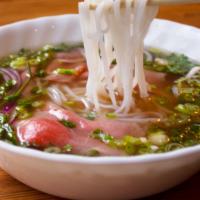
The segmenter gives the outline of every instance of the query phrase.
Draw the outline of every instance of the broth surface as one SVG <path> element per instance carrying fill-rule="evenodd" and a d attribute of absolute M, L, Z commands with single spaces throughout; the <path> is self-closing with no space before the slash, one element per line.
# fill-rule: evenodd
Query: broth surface
<path fill-rule="evenodd" d="M 48 45 L 36 51 L 27 50 L 23 49 L 16 54 L 12 54 L 0 60 L 0 95 L 1 101 L 0 130 L 0 139 L 17 145 L 40 150 L 52 153 L 75 154 L 88 156 L 121 155 L 136 155 L 165 152 L 185 147 L 196 145 L 200 143 L 200 77 L 199 68 L 195 67 L 197 64 L 191 61 L 185 56 L 172 53 L 164 53 L 156 49 L 149 49 L 144 51 L 145 75 L 148 85 L 148 90 L 149 96 L 146 98 L 141 98 L 137 87 L 133 92 L 135 103 L 128 114 L 116 113 L 104 89 L 99 99 L 102 107 L 101 112 L 97 112 L 94 105 L 85 97 L 88 73 L 86 61 L 84 55 L 84 50 L 81 44 L 73 45 L 62 44 L 54 46 Z M 123 99 L 117 91 L 114 93 L 119 104 Z M 117 64 L 114 59 L 112 65 Z"/>

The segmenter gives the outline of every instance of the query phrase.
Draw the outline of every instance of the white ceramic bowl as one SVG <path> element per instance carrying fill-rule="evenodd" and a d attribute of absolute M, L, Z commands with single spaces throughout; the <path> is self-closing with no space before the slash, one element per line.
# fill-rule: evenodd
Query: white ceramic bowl
<path fill-rule="evenodd" d="M 70 155 L 60 155 L 50 154 L 34 150 L 17 147 L 0 141 L 0 166 L 11 175 L 20 181 L 34 188 L 44 192 L 62 197 L 74 199 L 93 199 L 97 200 L 114 199 L 130 199 L 143 197 L 157 193 L 168 189 L 180 183 L 188 178 L 200 169 L 200 145 L 193 147 L 162 154 L 131 157 L 107 157 L 93 158 Z M 35 48 L 40 47 L 48 43 L 71 42 L 81 41 L 81 37 L 78 17 L 75 15 L 49 17 L 31 20 L 0 27 L 0 57 L 23 47 L 28 48 Z M 172 51 L 182 52 L 194 59 L 200 59 L 199 49 L 200 39 L 200 30 L 187 26 L 167 21 L 155 20 L 146 41 L 146 45 L 158 47 Z"/>

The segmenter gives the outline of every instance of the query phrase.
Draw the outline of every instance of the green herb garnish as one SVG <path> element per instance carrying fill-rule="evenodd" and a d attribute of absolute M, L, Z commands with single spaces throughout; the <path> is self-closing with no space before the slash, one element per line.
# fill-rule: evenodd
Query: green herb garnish
<path fill-rule="evenodd" d="M 110 135 L 105 133 L 100 129 L 96 129 L 96 130 L 92 132 L 91 136 L 93 139 L 97 139 L 107 144 L 111 144 L 114 140 L 113 136 Z"/>
<path fill-rule="evenodd" d="M 95 149 L 93 149 L 89 150 L 89 152 L 87 154 L 87 156 L 93 157 L 100 156 L 100 152 L 99 151 Z"/>
<path fill-rule="evenodd" d="M 44 149 L 44 152 L 50 153 L 54 153 L 58 154 L 63 153 L 68 153 L 72 151 L 72 145 L 69 144 L 65 145 L 65 146 L 61 148 L 56 146 L 51 146 Z"/>
<path fill-rule="evenodd" d="M 87 113 L 86 118 L 89 120 L 95 120 L 96 118 L 96 112 L 90 111 L 92 112 Z"/>
<path fill-rule="evenodd" d="M 45 105 L 44 101 L 40 100 L 40 98 L 44 96 L 40 95 L 34 95 L 27 98 L 23 98 L 18 100 L 17 103 L 16 109 L 17 113 L 17 117 L 20 119 L 26 119 L 32 116 L 33 112 L 35 108 L 39 108 Z"/>
<path fill-rule="evenodd" d="M 40 69 L 36 71 L 35 76 L 41 78 L 45 77 L 47 74 L 45 70 L 44 69 Z"/>
<path fill-rule="evenodd" d="M 162 53 L 161 54 L 159 50 L 158 52 L 153 52 L 153 53 L 156 58 L 155 60 L 151 61 L 145 61 L 145 67 L 149 70 L 158 71 L 156 72 L 161 72 L 178 75 L 184 75 L 190 71 L 195 65 L 194 63 L 189 60 L 189 58 L 184 55 L 180 55 L 173 53 L 166 55 Z M 162 63 L 156 61 L 159 60 L 159 59 L 164 61 Z"/>
<path fill-rule="evenodd" d="M 15 60 L 11 61 L 10 66 L 11 67 L 15 69 L 18 69 L 25 68 L 27 63 L 27 58 L 25 57 L 17 57 Z"/>
<path fill-rule="evenodd" d="M 67 153 L 71 152 L 73 148 L 72 145 L 68 144 L 66 145 L 62 148 L 62 152 L 66 152 Z"/>
<path fill-rule="evenodd" d="M 17 142 L 17 138 L 13 128 L 12 127 L 9 123 L 9 119 L 8 116 L 1 113 L 0 114 L 0 139 L 7 140 L 12 143 L 15 144 L 19 143 Z"/>
<path fill-rule="evenodd" d="M 39 87 L 35 86 L 37 87 L 33 87 L 31 90 L 31 93 L 34 95 L 45 95 L 46 93 L 46 92 L 43 88 Z"/>
<path fill-rule="evenodd" d="M 61 68 L 57 68 L 53 73 L 57 74 L 66 75 L 76 75 L 76 70 L 74 69 L 69 69 Z"/>
<path fill-rule="evenodd" d="M 118 116 L 114 113 L 106 113 L 106 117 L 109 119 L 116 119 L 117 117 Z"/>
<path fill-rule="evenodd" d="M 2 98 L 6 98 L 7 92 L 8 94 L 10 90 L 14 88 L 14 87 L 17 83 L 16 84 L 16 80 L 9 80 L 7 81 L 6 81 L 2 84 L 0 86 L 0 97 Z"/>
<path fill-rule="evenodd" d="M 62 43 L 57 45 L 56 45 L 53 47 L 52 48 L 53 51 L 58 52 L 68 52 L 76 48 L 83 48 L 83 44 L 81 43 L 69 45 L 69 44 Z"/>
<path fill-rule="evenodd" d="M 96 139 L 110 146 L 110 147 L 118 149 L 123 151 L 127 154 L 129 155 L 142 154 L 150 153 L 152 152 L 151 145 L 150 143 L 146 141 L 144 142 L 142 139 L 138 138 L 128 135 L 125 136 L 121 139 L 117 139 L 110 135 L 103 132 L 103 130 L 99 129 L 94 130 L 90 136 L 92 137 L 90 138 Z"/>
<path fill-rule="evenodd" d="M 189 115 L 193 116 L 191 115 L 196 115 L 200 114 L 200 106 L 194 104 L 188 103 L 184 104 L 178 104 L 175 108 L 178 112 Z"/>
<path fill-rule="evenodd" d="M 65 105 L 69 107 L 73 107 L 77 104 L 76 103 L 75 101 L 68 101 L 64 102 Z"/>
<path fill-rule="evenodd" d="M 69 128 L 76 128 L 76 123 L 72 122 L 73 121 L 65 120 L 64 119 L 60 121 L 63 125 Z"/>
<path fill-rule="evenodd" d="M 183 77 L 175 81 L 174 89 L 176 89 L 178 94 L 175 95 L 178 95 L 178 99 L 180 103 L 191 103 L 200 105 L 200 73 L 198 73 L 193 76 L 189 78 Z"/>
<path fill-rule="evenodd" d="M 21 95 L 24 90 L 28 85 L 30 82 L 32 78 L 32 75 L 31 70 L 29 65 L 27 65 L 28 74 L 29 76 L 28 78 L 17 91 L 13 94 L 6 96 L 3 98 L 3 102 L 0 104 L 3 105 L 6 103 L 16 101 Z"/>

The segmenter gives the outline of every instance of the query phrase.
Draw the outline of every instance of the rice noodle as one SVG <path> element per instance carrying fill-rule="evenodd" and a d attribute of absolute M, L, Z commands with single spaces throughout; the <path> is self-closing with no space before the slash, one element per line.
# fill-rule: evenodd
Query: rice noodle
<path fill-rule="evenodd" d="M 161 113 L 157 112 L 137 112 L 139 113 L 127 114 L 117 114 L 118 117 L 125 118 L 123 117 L 128 118 L 146 118 L 150 117 L 157 118 L 162 118 L 163 116 Z"/>
<path fill-rule="evenodd" d="M 128 0 L 124 0 L 125 8 L 121 9 L 120 7 L 122 0 L 86 0 L 79 4 L 79 8 L 80 20 L 85 50 L 85 54 L 87 61 L 88 69 L 89 73 L 86 90 L 86 95 L 90 101 L 94 103 L 96 110 L 99 111 L 103 105 L 100 102 L 100 95 L 103 89 L 105 93 L 109 96 L 116 113 L 128 113 L 134 104 L 134 99 L 132 94 L 135 87 L 138 86 L 141 97 L 148 97 L 147 86 L 145 78 L 143 64 L 143 54 L 144 46 L 143 42 L 151 22 L 157 13 L 159 7 L 147 5 L 148 0 L 134 0 L 134 5 L 132 8 L 132 1 Z M 118 102 L 115 95 L 116 90 L 123 98 L 122 102 Z M 97 4 L 96 10 L 91 10 L 89 5 L 93 3 Z M 114 67 L 111 64 L 114 58 L 116 59 L 117 63 Z"/>
<path fill-rule="evenodd" d="M 81 101 L 82 97 L 76 94 L 71 88 L 66 85 L 65 84 L 62 88 L 65 93 L 74 99 L 77 100 Z"/>
<path fill-rule="evenodd" d="M 85 107 L 85 108 L 88 112 L 91 108 L 91 103 L 84 97 L 82 97 L 76 94 L 75 91 L 74 91 L 69 87 L 65 85 L 65 86 L 62 87 L 63 91 L 67 94 L 68 94 L 70 98 L 72 98 L 77 101 L 82 102 Z M 80 91 L 80 88 L 79 89 Z"/>
<path fill-rule="evenodd" d="M 119 121 L 129 122 L 142 123 L 149 123 L 152 122 L 150 123 L 156 122 L 160 120 L 159 118 L 139 118 L 141 119 L 133 118 L 118 118 Z"/>
<path fill-rule="evenodd" d="M 154 122 L 159 121 L 163 119 L 163 115 L 161 113 L 155 112 L 139 112 L 141 113 L 127 114 L 117 114 L 117 119 L 121 121 L 132 122 L 143 123 L 150 122 Z"/>
<path fill-rule="evenodd" d="M 82 94 L 79 93 L 83 93 L 84 89 L 85 88 L 71 88 L 65 85 L 59 87 L 58 85 L 52 85 L 48 87 L 48 93 L 50 97 L 55 103 L 59 105 L 63 105 L 63 103 L 70 99 L 74 99 L 76 101 L 80 102 L 84 105 L 85 109 L 84 108 L 83 112 L 87 112 L 93 109 L 93 104 L 89 101 L 88 101 L 86 97 L 80 95 Z M 139 109 L 139 112 L 131 113 L 116 113 L 117 120 L 127 122 L 129 122 L 144 123 L 155 122 L 163 119 L 163 114 L 156 112 L 141 112 Z M 100 101 L 99 104 L 102 109 L 111 110 L 115 111 L 115 107 L 111 104 L 107 103 L 107 104 Z"/>
<path fill-rule="evenodd" d="M 113 110 L 115 110 L 115 106 L 107 104 L 101 103 L 99 104 L 101 108 Z"/>
<path fill-rule="evenodd" d="M 84 88 L 76 88 L 72 89 L 69 87 L 65 85 L 65 86 L 60 87 L 56 85 L 53 85 L 49 86 L 47 90 L 48 90 L 48 94 L 52 101 L 58 105 L 64 105 L 62 104 L 68 100 L 72 100 L 72 99 L 78 102 L 81 102 L 84 106 L 85 107 L 84 111 L 90 111 L 92 107 L 92 104 L 84 97 L 80 96 L 80 93 L 82 89 L 84 92 Z"/>
<path fill-rule="evenodd" d="M 67 101 L 67 99 L 63 93 L 59 90 L 57 86 L 51 86 L 46 90 L 48 90 L 48 94 L 49 96 L 56 104 L 61 105 L 63 105 L 61 104 L 65 101 Z"/>

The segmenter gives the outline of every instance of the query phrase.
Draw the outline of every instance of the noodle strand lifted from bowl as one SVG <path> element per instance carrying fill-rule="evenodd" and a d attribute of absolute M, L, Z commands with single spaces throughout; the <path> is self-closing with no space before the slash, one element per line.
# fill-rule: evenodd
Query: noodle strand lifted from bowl
<path fill-rule="evenodd" d="M 122 0 L 104 0 L 96 1 L 94 2 L 99 4 L 95 10 L 90 10 L 90 3 L 95 3 L 92 1 L 85 0 L 85 2 L 79 4 L 79 9 L 82 32 L 89 74 L 86 93 L 87 97 L 94 103 L 95 107 L 98 111 L 101 109 L 100 98 L 103 96 L 109 96 L 112 104 L 115 108 L 115 113 L 128 113 L 134 105 L 133 89 L 139 87 L 140 97 L 148 97 L 148 86 L 145 78 L 143 62 L 144 39 L 147 33 L 148 29 L 158 10 L 158 6 L 153 6 L 147 5 L 148 0 L 138 0 L 134 1 L 134 7 L 130 0 L 124 1 L 125 7 L 121 9 Z M 115 65 L 112 63 L 116 62 Z M 123 98 L 118 98 L 119 96 Z"/>

